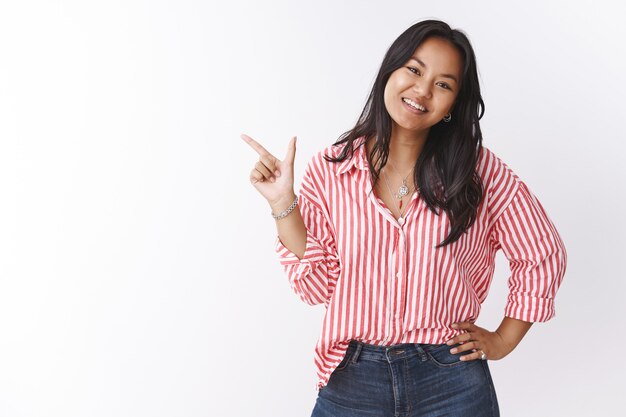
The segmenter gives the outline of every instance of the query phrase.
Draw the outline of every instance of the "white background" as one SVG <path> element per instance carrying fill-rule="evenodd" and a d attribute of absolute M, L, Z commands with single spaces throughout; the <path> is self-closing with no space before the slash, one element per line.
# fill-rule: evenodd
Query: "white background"
<path fill-rule="evenodd" d="M 427 18 L 441 19 L 467 33 L 476 51 L 486 112 L 481 122 L 485 144 L 506 162 L 540 199 L 562 236 L 568 251 L 568 269 L 556 301 L 556 318 L 534 325 L 514 353 L 490 364 L 503 416 L 618 416 L 623 403 L 624 371 L 624 199 L 624 40 L 626 36 L 619 2 L 357 1 L 276 2 L 240 1 L 58 1 L 3 1 L 0 6 L 0 411 L 2 417 L 156 416 L 309 416 L 316 398 L 313 353 L 323 314 L 323 306 L 308 307 L 292 292 L 273 250 L 276 232 L 269 206 L 248 181 L 257 155 L 238 135 L 247 132 L 282 159 L 292 135 L 297 135 L 296 192 L 306 163 L 315 152 L 331 144 L 357 120 L 386 49 L 410 25 Z M 500 252 L 494 283 L 477 324 L 494 330 L 503 318 L 509 269 Z"/>

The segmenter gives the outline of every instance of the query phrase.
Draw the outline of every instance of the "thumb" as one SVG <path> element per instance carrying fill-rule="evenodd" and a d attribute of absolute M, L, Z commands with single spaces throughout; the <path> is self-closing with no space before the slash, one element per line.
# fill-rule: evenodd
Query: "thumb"
<path fill-rule="evenodd" d="M 293 167 L 294 162 L 295 158 L 296 146 L 296 141 L 297 137 L 295 136 L 294 136 L 289 143 L 288 149 L 285 158 L 285 162 L 289 164 Z"/>

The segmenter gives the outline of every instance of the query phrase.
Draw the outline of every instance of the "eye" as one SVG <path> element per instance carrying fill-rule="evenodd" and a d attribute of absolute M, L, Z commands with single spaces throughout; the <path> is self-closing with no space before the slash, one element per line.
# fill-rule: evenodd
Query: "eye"
<path fill-rule="evenodd" d="M 419 70 L 417 68 L 413 67 L 407 67 L 409 70 L 410 71 L 414 73 L 415 75 Z"/>
<path fill-rule="evenodd" d="M 419 74 L 420 73 L 418 69 L 414 67 L 406 67 L 408 70 L 415 74 Z M 451 90 L 451 87 L 445 83 L 440 83 L 440 86 L 445 89 Z"/>

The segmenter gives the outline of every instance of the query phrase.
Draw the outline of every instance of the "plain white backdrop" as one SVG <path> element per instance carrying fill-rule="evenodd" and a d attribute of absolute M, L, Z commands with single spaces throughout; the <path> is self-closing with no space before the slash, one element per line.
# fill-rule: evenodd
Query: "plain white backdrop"
<path fill-rule="evenodd" d="M 291 136 L 298 135 L 295 172 L 297 192 L 305 165 L 313 153 L 332 143 L 357 120 L 386 49 L 401 32 L 418 21 L 434 17 L 466 32 L 475 49 L 486 112 L 481 122 L 485 143 L 523 179 L 544 205 L 566 244 L 569 262 L 552 321 L 535 324 L 512 354 L 490 363 L 502 416 L 614 416 L 623 414 L 625 285 L 624 166 L 625 28 L 619 2 L 373 1 L 260 2 L 256 1 L 2 1 L 0 14 L 0 417 L 309 416 L 316 398 L 313 353 L 325 307 L 304 305 L 291 290 L 273 249 L 276 232 L 269 206 L 248 181 L 257 155 L 238 135 L 246 132 L 282 159 Z M 503 318 L 509 268 L 500 252 L 494 282 L 477 324 L 494 330 Z"/>

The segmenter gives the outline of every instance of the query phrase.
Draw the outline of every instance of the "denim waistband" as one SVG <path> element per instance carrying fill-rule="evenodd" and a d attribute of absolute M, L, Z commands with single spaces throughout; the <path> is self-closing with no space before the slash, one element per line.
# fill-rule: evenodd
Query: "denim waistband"
<path fill-rule="evenodd" d="M 450 349 L 460 344 L 451 345 L 443 344 L 402 343 L 389 346 L 383 346 L 370 344 L 355 340 L 351 340 L 347 350 L 346 355 L 350 355 L 350 361 L 354 363 L 360 360 L 366 360 L 386 362 L 404 359 L 418 355 L 423 362 L 428 359 L 427 353 L 437 349 Z"/>

